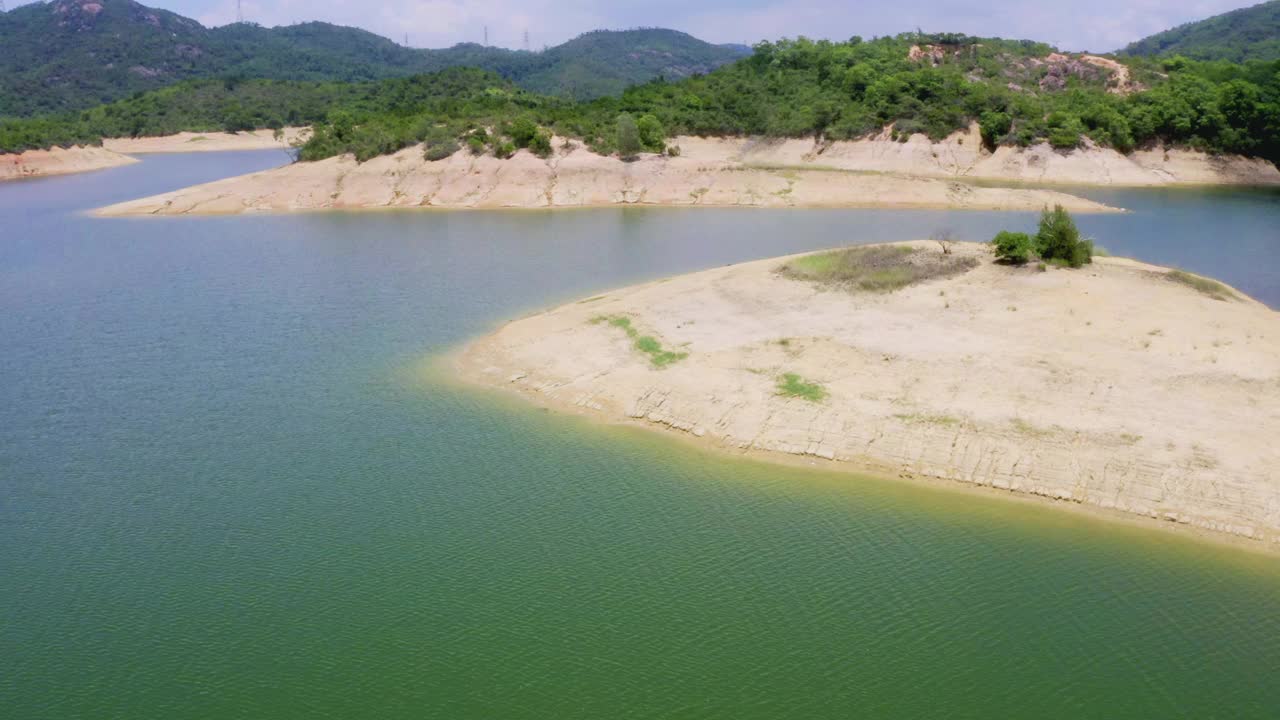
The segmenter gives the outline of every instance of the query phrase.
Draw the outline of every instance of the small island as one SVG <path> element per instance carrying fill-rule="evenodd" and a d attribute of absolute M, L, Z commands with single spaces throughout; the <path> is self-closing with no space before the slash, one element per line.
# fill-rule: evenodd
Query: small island
<path fill-rule="evenodd" d="M 723 450 L 780 459 L 800 455 L 856 471 L 966 483 L 1258 540 L 1258 546 L 1280 547 L 1280 369 L 1280 320 L 1274 311 L 1225 285 L 1196 275 L 1121 258 L 1080 256 L 1081 247 L 1035 247 L 1035 237 L 1005 234 L 998 259 L 994 244 L 919 241 L 859 247 L 733 265 L 616 290 L 514 321 L 461 350 L 453 360 L 462 377 L 484 385 L 510 388 L 538 402 L 611 422 L 627 422 L 677 432 Z M 1065 213 L 1048 211 L 1041 225 L 1065 220 Z"/>

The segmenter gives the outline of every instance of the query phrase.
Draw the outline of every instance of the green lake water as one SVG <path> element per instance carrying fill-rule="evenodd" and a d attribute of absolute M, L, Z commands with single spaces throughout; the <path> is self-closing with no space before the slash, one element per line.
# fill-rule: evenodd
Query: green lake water
<path fill-rule="evenodd" d="M 488 392 L 456 387 L 429 360 L 515 315 L 640 280 L 830 245 L 923 237 L 943 227 L 968 240 L 1035 223 L 1033 214 L 887 211 L 621 210 L 483 213 L 392 212 L 201 218 L 90 219 L 83 209 L 280 163 L 277 152 L 158 157 L 104 173 L 0 184 L 0 718 L 735 718 L 1274 718 L 1280 715 L 1280 559 L 1039 506 L 912 484 L 725 459 L 638 429 L 600 427 Z M 1088 191 L 1133 213 L 1079 218 L 1083 229 L 1116 253 L 1213 275 L 1280 308 L 1280 195 L 1259 191 Z"/>

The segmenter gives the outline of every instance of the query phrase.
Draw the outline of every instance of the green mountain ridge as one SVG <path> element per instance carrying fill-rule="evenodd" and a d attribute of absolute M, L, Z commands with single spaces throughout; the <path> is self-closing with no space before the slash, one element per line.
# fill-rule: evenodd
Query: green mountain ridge
<path fill-rule="evenodd" d="M 1273 0 L 1250 7 L 1236 10 L 1195 22 L 1185 24 L 1140 40 L 1125 47 L 1119 54 L 1134 56 L 1181 55 L 1198 60 L 1224 60 L 1235 62 L 1254 60 L 1268 61 L 1280 59 L 1280 0 Z"/>
<path fill-rule="evenodd" d="M 245 23 L 207 29 L 195 20 L 128 0 L 55 0 L 21 6 L 0 16 L 0 117 L 20 117 L 79 110 L 187 80 L 220 77 L 307 81 L 370 81 L 437 71 L 463 65 L 493 71 L 525 88 L 543 94 L 585 99 L 621 92 L 625 87 L 659 77 L 678 78 L 709 71 L 750 53 L 739 46 L 716 46 L 675 30 L 657 29 L 591 32 L 540 53 L 462 43 L 446 49 L 412 49 L 365 30 L 317 22 L 271 28 Z"/>

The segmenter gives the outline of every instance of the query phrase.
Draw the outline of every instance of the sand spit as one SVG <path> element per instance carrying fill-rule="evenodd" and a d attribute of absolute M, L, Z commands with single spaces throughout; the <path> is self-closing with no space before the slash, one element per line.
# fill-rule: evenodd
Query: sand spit
<path fill-rule="evenodd" d="M 57 148 L 46 150 L 33 150 L 15 154 L 0 154 L 0 181 L 41 176 L 69 174 L 109 168 L 138 162 L 134 159 L 100 147 L 77 147 L 67 149 Z"/>
<path fill-rule="evenodd" d="M 461 152 L 438 162 L 425 161 L 420 146 L 358 164 L 351 156 L 304 163 L 201 185 L 104 208 L 101 215 L 136 215 L 221 214 L 336 209 L 409 208 L 532 208 L 630 205 L 781 207 L 860 207 L 1036 210 L 1055 203 L 1080 212 L 1113 211 L 1105 205 L 1056 191 L 1027 188 L 986 188 L 951 180 L 809 168 L 756 168 L 715 153 L 692 153 L 673 158 L 651 155 L 630 163 L 592 153 L 577 144 L 556 143 L 561 150 L 545 161 L 523 150 L 507 160 Z"/>
<path fill-rule="evenodd" d="M 888 295 L 823 288 L 777 274 L 783 259 L 745 263 L 626 288 L 515 321 L 468 346 L 454 358 L 462 377 L 487 385 L 508 388 L 541 402 L 612 422 L 630 422 L 679 433 L 730 451 L 827 459 L 837 467 L 983 486 L 1253 539 L 1280 550 L 1280 339 L 1280 315 L 1240 294 L 1218 301 L 1167 277 L 1167 269 L 1109 257 L 1081 270 L 996 266 L 982 244 L 960 244 L 954 252 L 978 258 L 980 265 L 962 275 L 920 283 Z M 651 336 L 664 350 L 689 354 L 659 369 L 621 328 L 597 318 L 625 318 L 639 335 Z M 778 383 L 790 372 L 827 393 L 821 401 L 779 395 Z M 930 253 L 937 245 L 914 243 Z"/>
<path fill-rule="evenodd" d="M 1188 150 L 1145 150 L 1126 155 L 1093 146 L 1063 153 L 1043 144 L 1024 149 L 1003 147 L 992 153 L 983 148 L 976 125 L 937 143 L 920 134 L 899 143 L 887 134 L 855 142 L 679 137 L 672 142 L 682 151 L 679 157 L 646 156 L 632 163 L 595 155 L 576 142 L 556 138 L 554 155 L 545 161 L 522 151 L 508 161 L 460 152 L 442 161 L 426 162 L 417 146 L 359 164 L 350 156 L 289 167 L 193 187 L 102 209 L 104 215 L 175 214 L 227 214 L 244 212 L 427 207 L 446 208 L 532 208 L 599 206 L 624 204 L 777 207 L 862 207 L 1033 210 L 1055 202 L 1077 212 L 1107 211 L 1103 205 L 1049 189 L 981 187 L 960 180 L 979 180 L 1015 184 L 1057 183 L 1102 186 L 1235 185 L 1280 185 L 1280 171 L 1269 161 L 1232 156 L 1212 156 Z M 132 141 L 159 148 L 201 143 L 175 138 L 162 145 L 155 139 Z"/>
<path fill-rule="evenodd" d="M 275 139 L 273 130 L 260 130 L 235 133 L 217 132 L 200 133 L 184 132 L 173 135 L 152 137 L 104 139 L 103 146 L 110 151 L 128 154 L 207 152 L 271 149 L 286 149 L 305 141 L 310 136 L 311 127 L 291 127 L 283 129 L 283 138 Z"/>

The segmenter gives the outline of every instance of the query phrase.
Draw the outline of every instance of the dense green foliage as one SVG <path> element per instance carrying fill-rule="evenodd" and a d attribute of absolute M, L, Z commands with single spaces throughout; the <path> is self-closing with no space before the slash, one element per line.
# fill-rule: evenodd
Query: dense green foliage
<path fill-rule="evenodd" d="M 1088 139 L 1124 151 L 1157 141 L 1197 148 L 1280 159 L 1280 63 L 1197 62 L 1181 58 L 1128 60 L 1131 80 L 1146 87 L 1125 95 L 1108 91 L 1116 81 L 1109 70 L 1076 59 L 1049 55 L 1051 48 L 1036 43 L 915 34 L 864 42 L 857 38 L 841 43 L 800 40 L 760 44 L 751 57 L 708 74 L 675 82 L 655 81 L 630 88 L 621 95 L 581 103 L 527 92 L 488 72 L 456 70 L 418 77 L 357 84 L 252 81 L 194 82 L 71 115 L 0 124 L 0 151 L 94 140 L 96 136 L 149 135 L 181 130 L 238 129 L 300 123 L 317 124 L 316 136 L 301 153 L 306 160 L 350 151 L 363 159 L 433 138 L 434 155 L 460 145 L 505 156 L 522 146 L 548 153 L 551 133 L 584 139 L 597 153 L 617 153 L 621 127 L 627 155 L 636 152 L 624 114 L 632 119 L 640 149 L 659 152 L 670 135 L 750 135 L 852 139 L 889 129 L 896 140 L 918 132 L 939 139 L 976 121 L 988 146 L 1046 141 L 1064 151 Z"/>
<path fill-rule="evenodd" d="M 124 0 L 56 0 L 49 3 L 29 3 L 0 16 L 0 117 L 21 117 L 78 110 L 191 79 L 231 77 L 305 81 L 367 81 L 439 71 L 451 67 L 467 66 L 491 70 L 535 92 L 585 99 L 622 91 L 626 86 L 658 77 L 678 78 L 711 70 L 744 55 L 740 48 L 714 46 L 677 31 L 654 29 L 590 33 L 543 52 L 524 52 L 467 43 L 440 50 L 411 49 L 364 30 L 315 22 L 270 29 L 247 23 L 207 29 L 192 19 Z"/>
<path fill-rule="evenodd" d="M 1034 258 L 1053 264 L 1075 268 L 1092 263 L 1094 248 L 1091 240 L 1081 238 L 1077 227 L 1067 211 L 1060 206 L 1055 206 L 1052 210 L 1046 209 L 1042 212 L 1037 233 L 1033 238 L 1025 233 L 1004 231 L 998 233 L 992 241 L 993 248 L 998 260 L 1012 264 L 1024 264 Z"/>
<path fill-rule="evenodd" d="M 1121 52 L 1128 55 L 1145 56 L 1176 54 L 1199 60 L 1225 60 L 1235 62 L 1251 60 L 1271 61 L 1280 59 L 1280 0 L 1272 0 L 1255 6 L 1233 11 L 1159 33 L 1129 45 Z"/>

